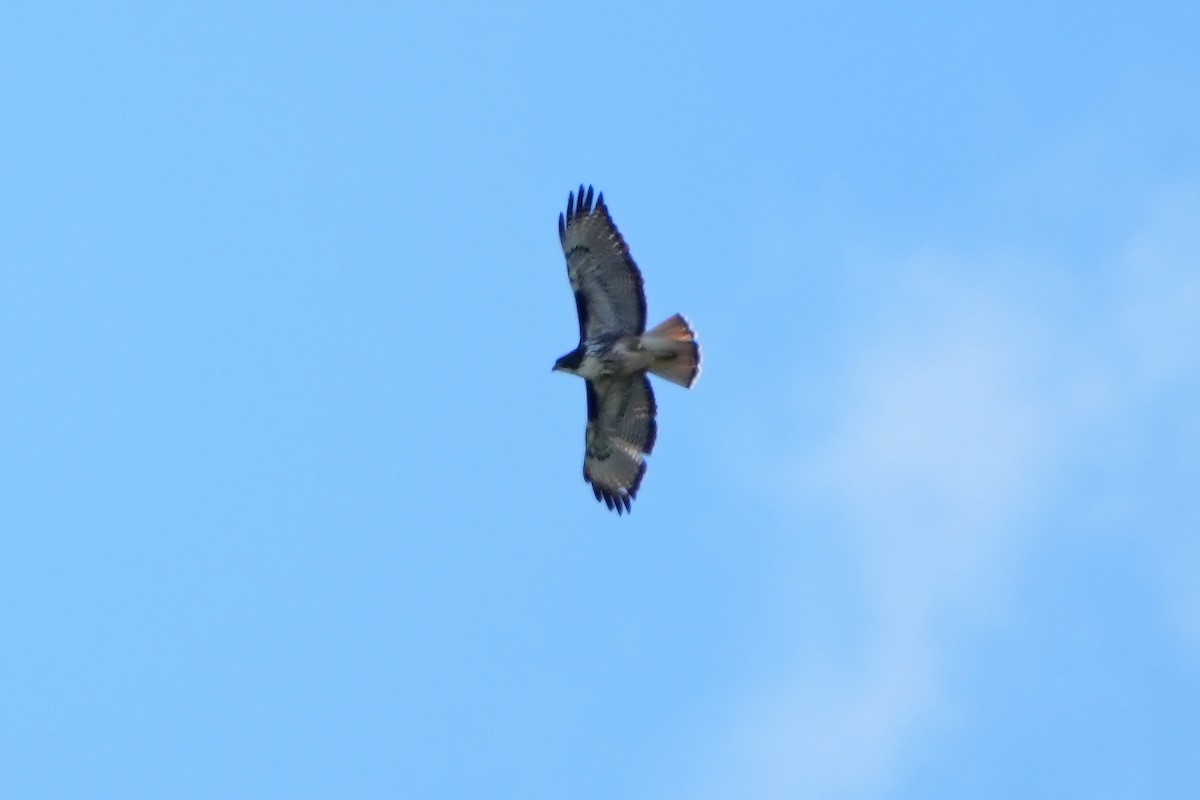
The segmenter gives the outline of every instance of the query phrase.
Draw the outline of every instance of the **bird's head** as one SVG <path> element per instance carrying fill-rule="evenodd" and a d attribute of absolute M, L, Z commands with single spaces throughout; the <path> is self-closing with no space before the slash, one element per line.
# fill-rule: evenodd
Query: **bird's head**
<path fill-rule="evenodd" d="M 584 355 L 584 349 L 580 347 L 567 354 L 557 359 L 553 367 L 553 371 L 562 371 L 572 373 L 576 372 L 579 368 L 582 362 Z"/>

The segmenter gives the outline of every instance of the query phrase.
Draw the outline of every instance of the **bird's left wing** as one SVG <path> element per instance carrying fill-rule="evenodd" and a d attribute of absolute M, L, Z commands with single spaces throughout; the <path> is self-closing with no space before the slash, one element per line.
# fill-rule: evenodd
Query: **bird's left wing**
<path fill-rule="evenodd" d="M 569 193 L 567 212 L 559 218 L 560 239 L 567 262 L 569 280 L 575 293 L 580 326 L 580 342 L 606 334 L 641 334 L 645 331 L 646 307 L 642 277 L 607 209 L 602 193 L 597 196 L 593 206 L 593 188 L 580 185 L 578 196 Z"/>
<path fill-rule="evenodd" d="M 587 381 L 588 420 L 586 432 L 586 447 L 583 471 L 584 479 L 591 484 L 596 498 L 619 513 L 630 510 L 646 468 L 644 456 L 651 452 L 656 438 L 656 405 L 652 389 L 645 373 L 627 377 Z"/>

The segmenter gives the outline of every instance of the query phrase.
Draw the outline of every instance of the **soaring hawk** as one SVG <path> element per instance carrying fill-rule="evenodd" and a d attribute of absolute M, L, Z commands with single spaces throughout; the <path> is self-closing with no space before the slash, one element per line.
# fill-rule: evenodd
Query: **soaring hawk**
<path fill-rule="evenodd" d="M 577 348 L 557 360 L 553 369 L 581 376 L 586 381 L 587 419 L 583 478 L 591 484 L 596 498 L 620 514 L 630 510 L 646 469 L 645 456 L 651 453 L 656 437 L 656 405 L 647 372 L 690 389 L 700 371 L 700 348 L 686 320 L 679 313 L 646 332 L 646 305 L 642 277 L 600 194 L 593 199 L 593 188 L 580 186 L 578 194 L 569 193 L 566 215 L 559 216 L 559 234 L 578 311 L 580 339 Z"/>

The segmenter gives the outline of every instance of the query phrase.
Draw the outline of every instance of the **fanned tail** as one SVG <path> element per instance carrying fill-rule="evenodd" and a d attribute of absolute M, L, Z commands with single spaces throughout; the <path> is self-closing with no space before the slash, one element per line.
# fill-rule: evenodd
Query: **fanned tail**
<path fill-rule="evenodd" d="M 641 342 L 643 348 L 651 355 L 653 360 L 648 369 L 652 373 L 686 388 L 691 388 L 700 373 L 700 350 L 695 335 L 682 315 L 676 314 L 642 335 Z"/>

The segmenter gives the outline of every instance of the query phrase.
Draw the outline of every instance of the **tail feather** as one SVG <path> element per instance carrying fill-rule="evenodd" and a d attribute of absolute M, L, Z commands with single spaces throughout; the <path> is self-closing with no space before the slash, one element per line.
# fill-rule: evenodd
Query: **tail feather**
<path fill-rule="evenodd" d="M 659 325 L 643 334 L 641 341 L 643 347 L 653 358 L 648 370 L 652 373 L 686 388 L 691 388 L 700 373 L 700 351 L 693 332 L 682 315 L 676 314 Z"/>

